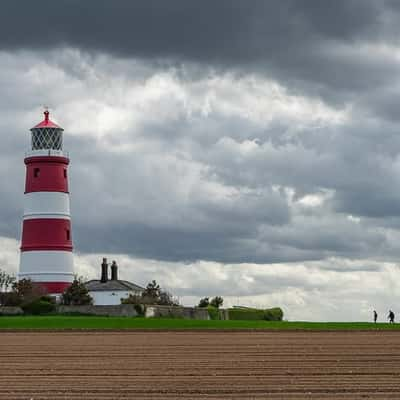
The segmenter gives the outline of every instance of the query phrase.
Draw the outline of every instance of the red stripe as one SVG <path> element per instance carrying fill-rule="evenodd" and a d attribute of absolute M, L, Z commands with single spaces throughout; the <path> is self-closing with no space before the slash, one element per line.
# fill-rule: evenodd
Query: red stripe
<path fill-rule="evenodd" d="M 62 219 L 54 219 L 51 218 L 47 219 L 31 219 L 23 221 L 22 241 L 21 246 L 21 251 L 46 250 L 72 251 L 73 247 L 71 237 L 71 224 L 70 220 Z M 69 233 L 69 240 L 68 237 L 68 231 Z"/>
<path fill-rule="evenodd" d="M 44 289 L 46 293 L 55 294 L 60 294 L 64 292 L 71 284 L 70 282 L 34 282 L 39 285 Z"/>
<path fill-rule="evenodd" d="M 25 159 L 26 169 L 26 176 L 25 193 L 46 191 L 57 192 L 63 192 L 68 193 L 68 173 L 67 168 L 69 162 L 68 158 L 62 157 L 30 157 Z"/>
<path fill-rule="evenodd" d="M 20 248 L 21 252 L 36 251 L 67 251 L 71 252 L 73 251 L 73 247 L 65 246 L 53 246 L 49 245 L 41 246 L 22 246 L 22 244 Z"/>

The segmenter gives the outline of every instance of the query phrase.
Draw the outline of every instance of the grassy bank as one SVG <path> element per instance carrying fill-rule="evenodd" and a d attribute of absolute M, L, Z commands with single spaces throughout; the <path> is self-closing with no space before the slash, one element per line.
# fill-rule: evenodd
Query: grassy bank
<path fill-rule="evenodd" d="M 292 330 L 300 329 L 303 330 L 375 330 L 400 329 L 400 324 L 389 325 L 385 323 L 377 324 L 361 322 L 351 323 L 344 323 L 332 322 L 328 323 L 310 322 L 284 322 L 250 321 L 230 320 L 232 321 L 209 321 L 174 319 L 155 319 L 133 318 L 107 317 L 81 316 L 22 316 L 6 317 L 2 316 L 0 319 L 0 331 L 6 329 L 58 329 L 62 330 L 73 329 L 174 329 L 269 329 Z"/>

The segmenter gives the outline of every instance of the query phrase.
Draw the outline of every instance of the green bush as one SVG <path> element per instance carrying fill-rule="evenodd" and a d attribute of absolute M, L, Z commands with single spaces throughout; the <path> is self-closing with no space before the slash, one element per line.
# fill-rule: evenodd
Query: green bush
<path fill-rule="evenodd" d="M 220 319 L 219 315 L 219 311 L 218 308 L 211 306 L 210 304 L 207 308 L 209 316 L 211 320 L 218 320 Z"/>
<path fill-rule="evenodd" d="M 229 309 L 229 319 L 232 320 L 263 320 L 265 316 L 265 314 L 264 310 L 251 309 L 243 308 L 231 308 L 233 309 Z"/>
<path fill-rule="evenodd" d="M 47 314 L 55 311 L 55 304 L 47 300 L 43 299 L 37 299 L 29 303 L 26 303 L 21 306 L 25 314 L 39 315 L 43 314 Z"/>
<path fill-rule="evenodd" d="M 145 306 L 140 304 L 134 304 L 134 308 L 138 315 L 139 316 L 144 316 L 145 312 Z M 124 304 L 123 302 L 122 304 Z"/>
<path fill-rule="evenodd" d="M 246 308 L 233 308 L 229 310 L 229 320 L 258 320 L 277 321 L 281 321 L 283 318 L 283 311 L 279 308 L 266 309 L 266 310 Z"/>
<path fill-rule="evenodd" d="M 281 308 L 277 307 L 273 308 L 264 310 L 265 312 L 265 320 L 270 321 L 282 321 L 283 317 L 283 312 Z"/>

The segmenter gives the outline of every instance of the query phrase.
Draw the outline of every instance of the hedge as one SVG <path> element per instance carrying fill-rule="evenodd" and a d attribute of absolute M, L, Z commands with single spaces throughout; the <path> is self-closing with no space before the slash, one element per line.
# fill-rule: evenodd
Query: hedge
<path fill-rule="evenodd" d="M 277 308 L 266 309 L 264 310 L 259 309 L 243 308 L 233 308 L 229 309 L 229 320 L 258 320 L 277 321 L 281 321 L 283 318 L 283 313 L 282 309 L 277 307 Z"/>
<path fill-rule="evenodd" d="M 47 314 L 55 311 L 55 304 L 52 303 L 48 301 L 40 299 L 33 301 L 29 303 L 23 304 L 21 307 L 23 310 L 25 314 L 30 314 L 34 315 Z"/>
<path fill-rule="evenodd" d="M 265 320 L 270 321 L 282 321 L 283 317 L 283 311 L 281 308 L 277 307 L 276 308 L 266 309 L 265 312 Z"/>

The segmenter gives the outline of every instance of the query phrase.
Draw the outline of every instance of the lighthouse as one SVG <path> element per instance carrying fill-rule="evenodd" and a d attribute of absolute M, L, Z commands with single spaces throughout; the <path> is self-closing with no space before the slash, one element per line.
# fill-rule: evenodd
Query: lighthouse
<path fill-rule="evenodd" d="M 73 279 L 73 253 L 68 182 L 68 171 L 69 159 L 68 154 L 63 151 L 63 129 L 50 120 L 48 109 L 44 113 L 44 120 L 31 129 L 31 147 L 24 160 L 26 167 L 26 175 L 24 201 L 24 209 L 20 258 L 19 279 L 30 279 L 41 286 L 48 294 L 59 295 L 70 285 Z"/>

